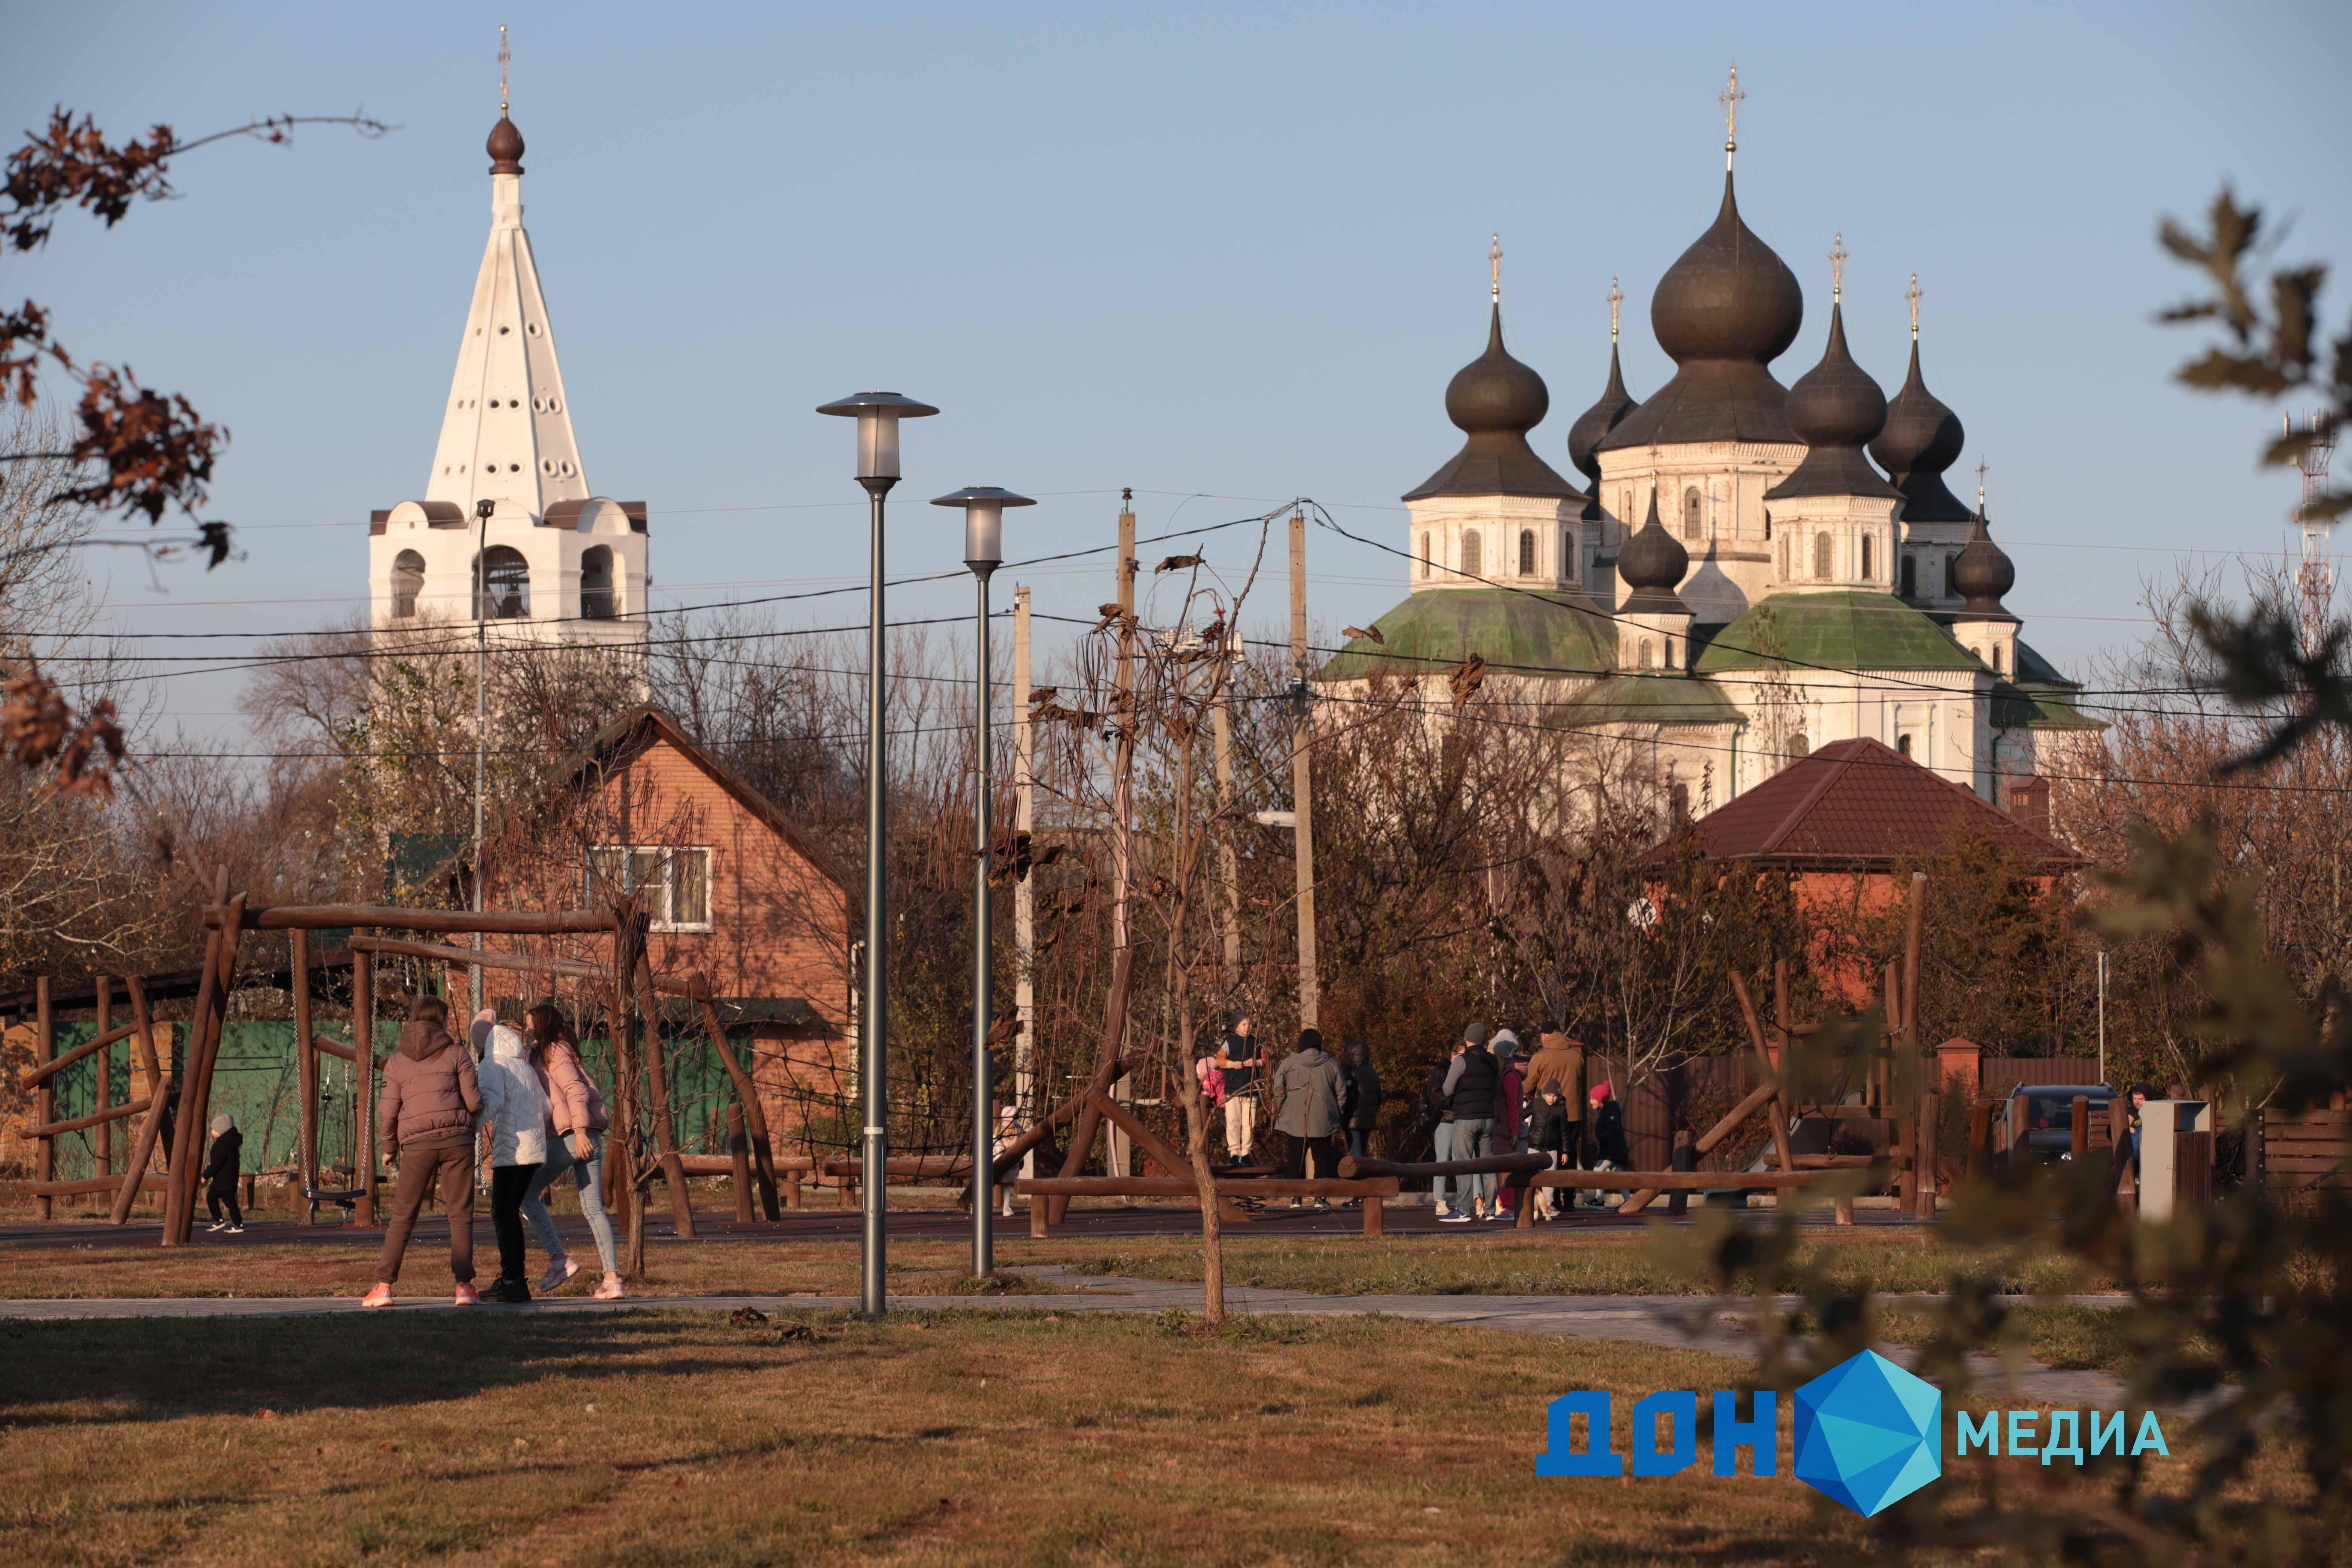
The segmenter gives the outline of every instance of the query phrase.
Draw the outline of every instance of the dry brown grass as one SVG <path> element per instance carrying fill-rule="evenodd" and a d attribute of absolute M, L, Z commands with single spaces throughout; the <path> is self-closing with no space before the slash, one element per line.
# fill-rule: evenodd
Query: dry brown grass
<path fill-rule="evenodd" d="M 962 1314 L 794 1324 L 813 1340 L 683 1312 L 551 1319 L 485 1313 L 371 1320 L 10 1324 L 0 1460 L 0 1558 L 20 1562 L 296 1564 L 350 1561 L 552 1563 L 1811 1563 L 1853 1546 L 1861 1529 L 1790 1480 L 1715 1479 L 1703 1462 L 1680 1478 L 1633 1483 L 1534 1480 L 1548 1399 L 1571 1387 L 1717 1386 L 1737 1377 L 1738 1365 L 1693 1352 L 1547 1341 L 1378 1320 L 1257 1320 L 1210 1337 L 1150 1319 Z"/>

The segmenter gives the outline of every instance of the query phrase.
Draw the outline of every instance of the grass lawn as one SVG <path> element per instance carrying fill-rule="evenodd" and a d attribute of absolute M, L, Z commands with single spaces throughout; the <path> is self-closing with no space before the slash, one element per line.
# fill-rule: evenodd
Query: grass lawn
<path fill-rule="evenodd" d="M 1 1329 L 12 1373 L 0 1392 L 0 1560 L 55 1563 L 1814 1563 L 1853 1552 L 1864 1523 L 1784 1479 L 1714 1478 L 1705 1459 L 1679 1477 L 1634 1482 L 1535 1479 L 1548 1399 L 1574 1386 L 1615 1389 L 1622 1452 L 1631 1400 L 1660 1387 L 1730 1385 L 1739 1364 L 1693 1352 L 1529 1338 L 1383 1320 L 1253 1319 L 1212 1336 L 1159 1319 L 901 1313 L 877 1326 L 810 1317 L 745 1327 L 688 1312 L 537 1319 L 486 1314 L 343 1321 L 24 1323 Z"/>

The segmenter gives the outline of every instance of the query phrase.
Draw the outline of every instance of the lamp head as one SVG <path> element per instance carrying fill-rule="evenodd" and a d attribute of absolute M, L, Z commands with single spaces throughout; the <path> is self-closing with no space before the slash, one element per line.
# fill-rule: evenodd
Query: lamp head
<path fill-rule="evenodd" d="M 898 430 L 899 419 L 936 415 L 940 410 L 893 392 L 864 392 L 818 407 L 817 413 L 857 419 L 858 459 L 857 479 L 895 479 L 900 477 Z"/>
<path fill-rule="evenodd" d="M 996 487 L 968 487 L 961 490 L 935 500 L 933 505 L 963 508 L 966 512 L 965 563 L 972 572 L 985 576 L 1002 563 L 1002 514 L 1005 508 L 1035 505 L 1033 500 Z"/>
<path fill-rule="evenodd" d="M 485 522 L 490 520 L 494 513 L 496 503 L 492 498 L 482 498 L 476 501 L 476 514 L 478 520 Z"/>

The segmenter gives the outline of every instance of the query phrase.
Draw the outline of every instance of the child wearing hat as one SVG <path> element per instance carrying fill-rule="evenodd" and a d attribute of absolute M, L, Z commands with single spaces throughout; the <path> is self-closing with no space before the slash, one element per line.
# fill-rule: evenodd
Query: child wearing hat
<path fill-rule="evenodd" d="M 210 1124 L 212 1142 L 210 1155 L 202 1173 L 206 1181 L 205 1196 L 211 1221 L 208 1231 L 215 1233 L 242 1234 L 244 1228 L 236 1194 L 236 1184 L 240 1174 L 242 1137 L 230 1114 L 224 1113 L 215 1116 Z"/>

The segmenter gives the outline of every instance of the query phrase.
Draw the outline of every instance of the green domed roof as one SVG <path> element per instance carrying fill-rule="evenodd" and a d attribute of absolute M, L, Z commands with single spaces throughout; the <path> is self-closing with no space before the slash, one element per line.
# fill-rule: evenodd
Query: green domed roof
<path fill-rule="evenodd" d="M 1615 672 L 1615 623 L 1581 594 L 1556 593 L 1541 596 L 1506 589 L 1436 589 L 1412 595 L 1372 624 L 1385 640 L 1355 637 L 1318 673 L 1318 680 L 1363 679 L 1378 669 L 1398 674 L 1439 673 L 1476 653 L 1499 673 L 1592 678 Z"/>
<path fill-rule="evenodd" d="M 1633 672 L 1617 675 L 1593 684 L 1559 707 L 1553 721 L 1569 727 L 1612 723 L 1724 724 L 1746 725 L 1746 719 L 1735 703 L 1712 680 L 1676 674 Z"/>
<path fill-rule="evenodd" d="M 1982 664 L 1927 614 L 1883 592 L 1846 591 L 1814 594 L 1780 594 L 1759 602 L 1716 633 L 1694 666 L 1700 675 L 1783 665 L 1844 669 L 1981 669 Z"/>

